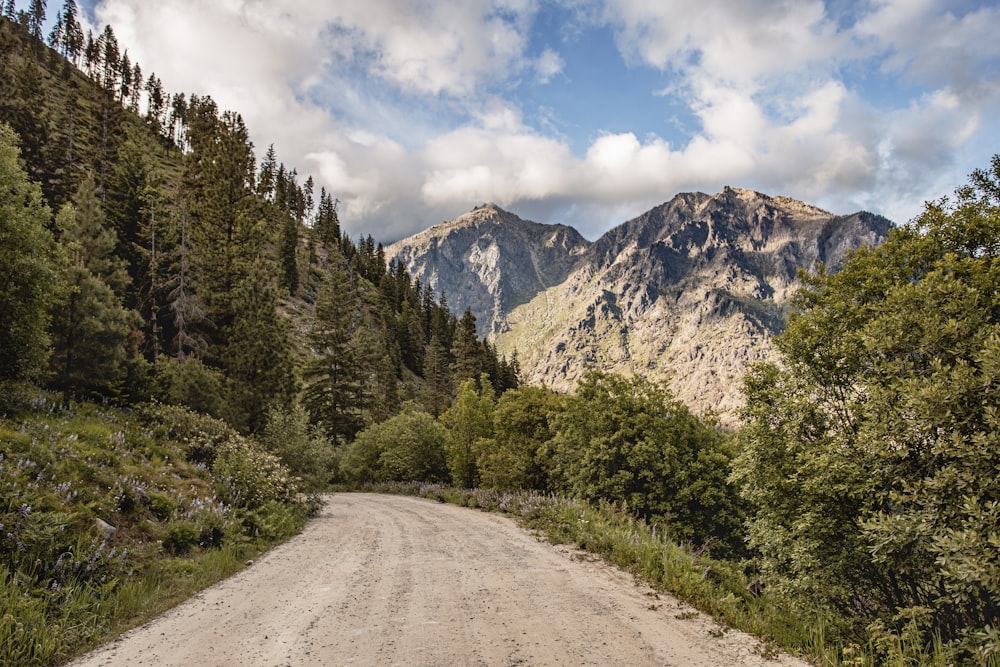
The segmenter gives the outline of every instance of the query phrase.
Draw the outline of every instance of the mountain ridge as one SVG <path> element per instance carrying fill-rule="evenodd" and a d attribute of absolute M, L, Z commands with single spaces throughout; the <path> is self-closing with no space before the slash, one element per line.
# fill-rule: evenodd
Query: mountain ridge
<path fill-rule="evenodd" d="M 771 357 L 771 338 L 783 328 L 790 298 L 799 285 L 798 270 L 815 272 L 821 263 L 835 268 L 852 248 L 882 243 L 891 224 L 886 218 L 865 212 L 839 216 L 788 197 L 775 197 L 752 190 L 727 187 L 717 194 L 685 192 L 616 226 L 591 243 L 568 225 L 547 225 L 523 219 L 490 203 L 387 247 L 386 257 L 403 263 L 423 284 L 446 294 L 450 305 L 458 311 L 468 308 L 477 318 L 477 324 L 503 354 L 518 353 L 525 380 L 568 392 L 589 368 L 666 381 L 677 395 L 699 413 L 716 412 L 725 425 L 738 422 L 741 377 L 749 364 Z"/>

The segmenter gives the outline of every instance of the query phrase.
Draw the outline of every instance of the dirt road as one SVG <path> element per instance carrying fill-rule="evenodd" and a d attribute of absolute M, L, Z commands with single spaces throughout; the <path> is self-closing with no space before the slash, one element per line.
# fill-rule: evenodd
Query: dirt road
<path fill-rule="evenodd" d="M 486 666 L 583 665 L 805 665 L 789 657 L 768 662 L 755 653 L 756 640 L 733 630 L 721 633 L 713 622 L 670 599 L 635 584 L 631 577 L 571 550 L 542 543 L 504 517 L 415 498 L 360 494 L 333 495 L 319 517 L 310 522 L 303 534 L 269 552 L 251 567 L 205 591 L 161 617 L 72 664 L 79 666 L 118 665 L 182 666 L 375 665 L 482 665 Z"/>

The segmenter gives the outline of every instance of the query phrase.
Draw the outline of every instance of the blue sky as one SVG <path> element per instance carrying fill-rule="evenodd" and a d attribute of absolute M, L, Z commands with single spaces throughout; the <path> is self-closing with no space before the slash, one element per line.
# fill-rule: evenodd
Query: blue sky
<path fill-rule="evenodd" d="M 132 59 L 161 78 L 168 92 L 211 94 L 223 107 L 243 113 L 260 156 L 272 142 L 281 161 L 311 175 L 341 200 L 341 220 L 352 235 L 369 234 L 386 243 L 460 214 L 491 200 L 526 218 L 574 225 L 590 239 L 682 191 L 718 192 L 725 184 L 798 198 L 839 214 L 871 209 L 902 223 L 920 212 L 924 201 L 947 195 L 1000 150 L 1000 5 L 962 0 L 677 0 L 657 2 L 646 0 L 216 0 L 90 0 L 83 5 L 94 26 L 110 23 Z M 49 0 L 51 17 L 62 2 Z"/>

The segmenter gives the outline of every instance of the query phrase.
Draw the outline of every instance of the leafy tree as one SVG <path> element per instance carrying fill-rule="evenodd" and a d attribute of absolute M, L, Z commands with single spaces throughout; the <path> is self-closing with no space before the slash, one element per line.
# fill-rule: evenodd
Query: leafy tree
<path fill-rule="evenodd" d="M 552 487 L 551 476 L 552 463 L 549 442 L 554 436 L 553 422 L 563 406 L 563 398 L 550 390 L 540 387 L 525 387 L 504 392 L 498 400 L 494 412 L 493 437 L 480 455 L 477 463 L 481 481 L 484 486 L 495 488 L 548 490 Z"/>
<path fill-rule="evenodd" d="M 17 137 L 9 126 L 0 123 L 0 380 L 33 378 L 43 369 L 49 352 L 49 337 L 47 331 L 52 301 L 57 295 L 59 278 L 55 265 L 55 248 L 54 241 L 47 227 L 51 214 L 43 199 L 40 187 L 30 181 L 18 163 Z"/>
<path fill-rule="evenodd" d="M 893 231 L 881 247 L 856 251 L 837 274 L 819 273 L 798 296 L 786 331 L 776 340 L 783 361 L 757 367 L 746 380 L 746 427 L 734 478 L 754 508 L 748 537 L 774 581 L 824 607 L 869 620 L 875 618 L 900 632 L 903 622 L 916 621 L 928 641 L 933 634 L 983 656 L 1000 654 L 1000 642 L 989 630 L 1000 624 L 1000 553 L 995 536 L 1000 514 L 1000 391 L 1000 157 L 994 157 L 990 171 L 978 170 L 954 198 L 930 203 L 916 220 Z"/>
<path fill-rule="evenodd" d="M 468 379 L 460 385 L 454 404 L 439 418 L 448 430 L 447 452 L 449 469 L 451 473 L 453 483 L 470 489 L 476 486 L 479 478 L 476 463 L 479 456 L 492 436 L 495 396 L 487 378 L 483 377 L 480 381 L 482 389 L 478 389 L 475 379 Z"/>
<path fill-rule="evenodd" d="M 567 399 L 565 409 L 556 415 L 553 442 L 557 484 L 564 490 L 589 500 L 603 500 L 622 505 L 649 521 L 662 523 L 675 539 L 720 547 L 724 553 L 740 549 L 740 517 L 734 490 L 727 482 L 732 453 L 724 436 L 697 418 L 663 386 L 640 378 L 628 378 L 591 371 L 579 382 L 576 395 Z"/>
<path fill-rule="evenodd" d="M 268 414 L 266 426 L 258 437 L 261 444 L 270 452 L 278 457 L 291 473 L 303 481 L 302 488 L 307 491 L 319 491 L 324 489 L 338 476 L 338 464 L 335 452 L 330 443 L 315 429 L 309 424 L 308 415 L 301 406 L 297 405 L 288 408 L 272 407 Z"/>
<path fill-rule="evenodd" d="M 446 481 L 448 474 L 445 453 L 446 429 L 430 415 L 418 409 L 413 403 L 404 406 L 403 412 L 379 424 L 375 424 L 360 432 L 348 448 L 342 461 L 342 470 L 349 480 L 356 482 L 379 481 L 422 481 L 435 482 Z"/>
<path fill-rule="evenodd" d="M 225 379 L 221 370 L 208 367 L 196 358 L 190 357 L 183 359 L 167 358 L 162 361 L 157 379 L 160 386 L 158 397 L 162 402 L 172 405 L 185 406 L 197 412 L 207 414 L 220 419 L 225 416 Z"/>

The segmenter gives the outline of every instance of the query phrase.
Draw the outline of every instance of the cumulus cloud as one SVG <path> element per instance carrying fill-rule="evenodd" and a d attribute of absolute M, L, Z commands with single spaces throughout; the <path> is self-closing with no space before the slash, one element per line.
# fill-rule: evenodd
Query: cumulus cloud
<path fill-rule="evenodd" d="M 132 58 L 161 77 L 169 92 L 211 94 L 222 107 L 241 111 L 262 154 L 264 144 L 274 142 L 280 159 L 315 178 L 341 201 L 341 217 L 348 231 L 390 241 L 490 201 L 551 222 L 569 222 L 591 236 L 684 190 L 715 191 L 728 183 L 798 197 L 842 213 L 864 206 L 904 220 L 917 212 L 922 200 L 948 193 L 972 168 L 986 164 L 1000 136 L 992 121 L 1000 110 L 1000 8 L 987 3 L 960 13 L 946 0 L 883 0 L 851 5 L 850 15 L 821 0 L 680 0 L 666 4 L 636 0 L 420 0 L 342 0 L 332 3 L 285 0 L 160 0 L 99 0 L 93 12 L 100 23 L 110 22 Z M 623 100 L 546 99 L 547 86 L 571 91 L 572 41 L 591 30 L 609 31 L 628 68 L 657 72 L 661 85 Z M 681 106 L 686 113 L 682 131 L 572 126 L 559 118 L 565 104 Z M 564 12 L 558 22 L 574 29 L 540 31 L 549 11 Z"/>

